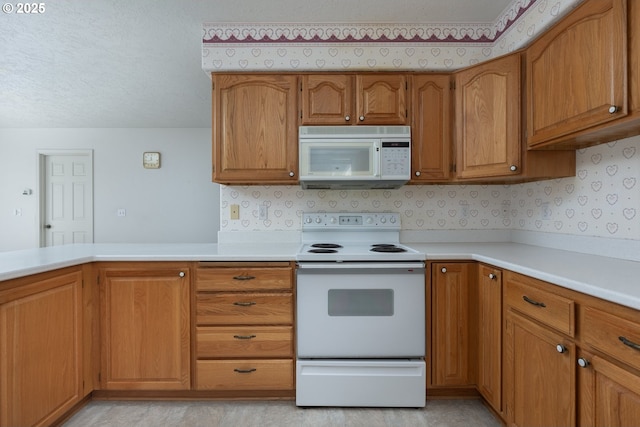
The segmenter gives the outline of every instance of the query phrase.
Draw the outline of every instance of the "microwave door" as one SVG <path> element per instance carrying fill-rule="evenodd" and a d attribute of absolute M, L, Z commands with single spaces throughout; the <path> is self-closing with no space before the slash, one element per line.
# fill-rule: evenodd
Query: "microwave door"
<path fill-rule="evenodd" d="M 302 158 L 301 165 L 301 174 L 311 178 L 331 178 L 369 179 L 379 176 L 378 151 L 377 144 L 373 141 L 362 142 L 338 141 L 315 141 L 301 145 Z"/>

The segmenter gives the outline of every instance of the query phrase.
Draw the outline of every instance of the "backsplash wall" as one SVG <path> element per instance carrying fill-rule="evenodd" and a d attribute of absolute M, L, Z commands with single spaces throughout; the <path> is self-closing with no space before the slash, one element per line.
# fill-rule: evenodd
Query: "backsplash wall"
<path fill-rule="evenodd" d="M 301 213 L 305 211 L 390 211 L 402 213 L 402 230 L 520 230 L 626 239 L 640 240 L 640 136 L 630 138 L 577 151 L 576 177 L 512 185 L 408 185 L 396 190 L 302 190 L 300 186 L 220 186 L 220 231 L 299 231 L 301 227 Z M 229 213 L 231 203 L 240 205 L 240 220 L 231 220 Z M 268 207 L 268 220 L 259 220 L 259 207 L 262 203 Z"/>

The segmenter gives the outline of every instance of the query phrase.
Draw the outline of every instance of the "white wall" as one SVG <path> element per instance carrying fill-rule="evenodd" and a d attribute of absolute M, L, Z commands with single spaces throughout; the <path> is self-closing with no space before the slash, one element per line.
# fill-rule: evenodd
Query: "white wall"
<path fill-rule="evenodd" d="M 92 149 L 94 154 L 94 242 L 99 243 L 125 242 L 132 243 L 174 242 L 216 242 L 219 225 L 219 185 L 211 182 L 211 130 L 204 128 L 172 129 L 14 129 L 0 128 L 0 251 L 38 247 L 38 237 L 37 150 L 42 149 Z M 142 155 L 143 151 L 159 151 L 162 155 L 162 167 L 156 170 L 142 168 Z M 115 212 L 120 208 L 126 208 L 127 217 L 118 217 Z M 35 192 L 30 196 L 22 195 L 24 188 L 31 188 Z M 15 216 L 15 209 L 22 209 L 22 216 Z"/>

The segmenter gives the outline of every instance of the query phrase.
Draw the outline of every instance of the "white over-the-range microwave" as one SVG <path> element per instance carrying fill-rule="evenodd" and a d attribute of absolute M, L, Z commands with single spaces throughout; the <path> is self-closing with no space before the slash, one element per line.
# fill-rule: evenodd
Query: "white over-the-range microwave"
<path fill-rule="evenodd" d="M 353 189 L 376 188 L 387 189 L 400 187 L 410 179 L 411 171 L 411 134 L 409 126 L 300 126 L 299 131 L 299 163 L 300 183 L 304 189 Z"/>

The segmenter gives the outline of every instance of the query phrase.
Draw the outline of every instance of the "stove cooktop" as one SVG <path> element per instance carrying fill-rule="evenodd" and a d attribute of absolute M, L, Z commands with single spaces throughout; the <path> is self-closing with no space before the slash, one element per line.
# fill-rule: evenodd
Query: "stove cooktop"
<path fill-rule="evenodd" d="M 302 236 L 303 244 L 295 258 L 299 261 L 332 261 L 337 262 L 360 261 L 424 261 L 424 256 L 413 249 L 399 243 L 400 228 L 400 215 L 396 213 L 304 213 L 302 220 Z"/>

